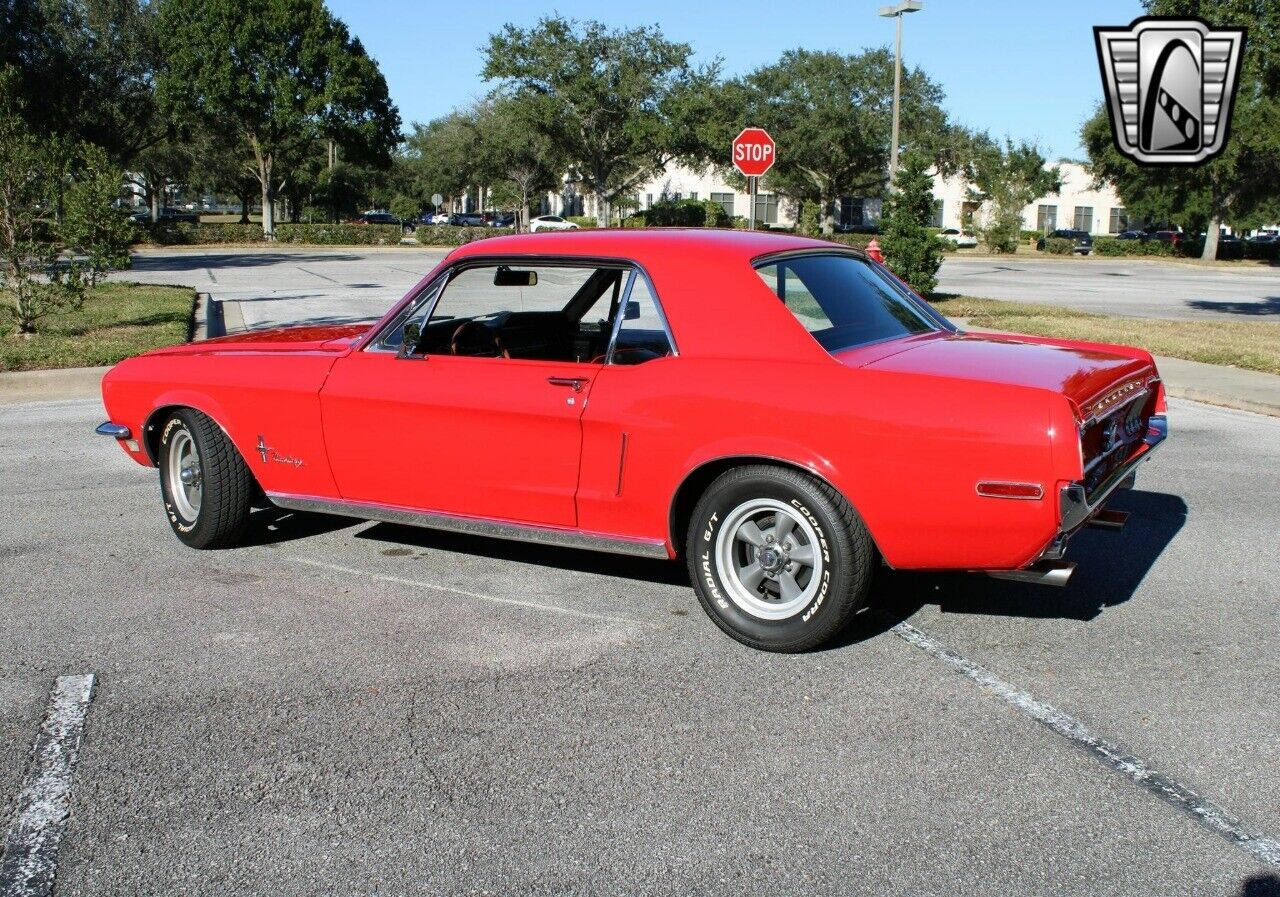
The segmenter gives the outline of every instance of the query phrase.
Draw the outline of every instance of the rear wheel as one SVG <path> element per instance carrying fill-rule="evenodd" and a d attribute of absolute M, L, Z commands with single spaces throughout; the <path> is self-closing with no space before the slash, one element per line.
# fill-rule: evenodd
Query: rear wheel
<path fill-rule="evenodd" d="M 841 631 L 865 602 L 875 565 L 875 548 L 862 520 L 844 498 L 828 485 L 798 471 L 765 465 L 755 465 L 730 470 L 712 482 L 698 503 L 691 519 L 686 551 L 691 577 L 703 609 L 722 630 L 741 642 L 762 650 L 796 652 L 815 648 Z"/>
<path fill-rule="evenodd" d="M 243 459 L 229 438 L 209 417 L 195 410 L 183 409 L 165 419 L 160 438 L 159 463 L 162 497 L 171 526 L 179 539 L 189 546 L 202 549 L 230 547 L 240 541 L 247 526 L 255 492 L 255 481 Z"/>

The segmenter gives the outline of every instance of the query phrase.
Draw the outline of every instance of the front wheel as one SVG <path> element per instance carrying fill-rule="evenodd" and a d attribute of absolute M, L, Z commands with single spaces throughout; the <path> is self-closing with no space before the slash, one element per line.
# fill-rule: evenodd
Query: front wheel
<path fill-rule="evenodd" d="M 162 498 L 171 527 L 179 539 L 190 547 L 205 549 L 230 547 L 240 541 L 247 526 L 255 494 L 255 481 L 238 450 L 217 424 L 205 414 L 184 408 L 167 418 L 161 431 L 159 461 Z"/>
<path fill-rule="evenodd" d="M 724 632 L 753 648 L 781 652 L 799 652 L 819 646 L 841 631 L 866 600 L 876 558 L 875 547 L 858 513 L 830 486 L 796 470 L 760 465 L 732 469 L 715 480 L 700 499 L 691 520 L 686 552 L 692 581 L 704 610 Z"/>

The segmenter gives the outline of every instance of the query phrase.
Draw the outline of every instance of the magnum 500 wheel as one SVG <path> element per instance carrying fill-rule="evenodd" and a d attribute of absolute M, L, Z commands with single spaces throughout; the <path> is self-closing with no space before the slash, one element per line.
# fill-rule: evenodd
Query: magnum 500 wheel
<path fill-rule="evenodd" d="M 703 609 L 722 630 L 741 642 L 758 649 L 794 653 L 814 648 L 838 633 L 865 602 L 875 563 L 875 548 L 863 522 L 852 507 L 830 486 L 795 470 L 764 465 L 736 468 L 717 477 L 698 502 L 691 519 L 686 551 L 691 577 Z"/>
<path fill-rule="evenodd" d="M 233 443 L 211 419 L 198 411 L 183 409 L 165 419 L 160 437 L 159 466 L 162 496 L 169 521 L 177 537 L 189 546 L 202 549 L 229 547 L 239 542 L 247 525 L 254 493 L 253 476 Z"/>

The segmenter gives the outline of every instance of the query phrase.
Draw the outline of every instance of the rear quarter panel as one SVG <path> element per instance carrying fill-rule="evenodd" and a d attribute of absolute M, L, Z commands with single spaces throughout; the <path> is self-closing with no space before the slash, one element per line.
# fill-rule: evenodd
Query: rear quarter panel
<path fill-rule="evenodd" d="M 838 488 L 860 513 L 889 564 L 902 569 L 1005 569 L 1025 565 L 1041 551 L 1056 531 L 1054 427 L 1066 409 L 1065 400 L 1038 389 L 1000 384 L 977 384 L 960 379 L 849 368 L 831 359 L 799 363 L 682 357 L 601 371 L 584 414 L 584 459 L 579 491 L 579 520 L 584 529 L 643 537 L 669 537 L 670 501 L 685 478 L 706 463 L 737 456 L 771 458 L 809 470 Z M 979 479 L 1041 483 L 1045 497 L 1035 502 L 983 498 L 975 492 Z M 621 434 L 628 434 L 624 458 Z"/>

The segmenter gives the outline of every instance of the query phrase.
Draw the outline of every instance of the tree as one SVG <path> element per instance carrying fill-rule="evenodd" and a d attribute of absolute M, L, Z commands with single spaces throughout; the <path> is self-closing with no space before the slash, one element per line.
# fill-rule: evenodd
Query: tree
<path fill-rule="evenodd" d="M 705 115 L 718 71 L 718 62 L 699 69 L 689 64 L 693 49 L 687 44 L 668 41 L 656 26 L 612 31 L 597 21 L 580 22 L 552 16 L 527 31 L 510 24 L 490 37 L 482 77 L 499 81 L 500 93 L 518 98 L 529 121 L 567 163 L 570 177 L 597 198 L 597 223 L 607 226 L 611 202 L 632 193 L 673 159 L 706 155 L 699 139 L 705 135 Z"/>
<path fill-rule="evenodd" d="M 477 178 L 493 188 L 496 196 L 517 211 L 517 229 L 527 228 L 530 216 L 530 207 L 533 196 L 559 187 L 567 165 L 555 142 L 535 125 L 536 108 L 517 97 L 495 97 L 480 106 L 477 111 L 476 126 L 478 139 Z"/>
<path fill-rule="evenodd" d="M 348 151 L 387 159 L 399 136 L 399 115 L 388 96 L 384 79 L 364 49 L 324 7 L 322 0 L 265 0 L 247 5 L 233 0 L 159 0 L 159 28 L 164 61 L 157 74 L 157 95 L 162 108 L 175 121 L 201 119 L 211 128 L 236 135 L 251 154 L 262 200 L 264 235 L 274 236 L 274 201 L 283 181 L 317 139 L 334 139 Z"/>
<path fill-rule="evenodd" d="M 51 172 L 59 172 L 62 163 L 48 138 L 35 136 L 22 116 L 17 89 L 18 79 L 12 68 L 0 68 L 0 293 L 7 295 L 14 305 L 18 335 L 31 336 L 39 320 L 49 314 L 76 309 L 83 303 L 84 285 L 77 265 L 59 265 L 62 246 L 58 239 L 57 225 L 49 217 L 56 188 Z"/>
<path fill-rule="evenodd" d="M 105 271 L 129 268 L 131 264 L 129 248 L 133 235 L 133 228 L 126 211 L 117 204 L 121 193 L 122 171 L 110 162 L 104 150 L 92 144 L 82 144 L 78 153 L 73 178 L 65 194 L 65 210 L 60 233 L 63 242 L 73 251 L 86 256 L 85 272 L 90 286 L 95 285 Z"/>
<path fill-rule="evenodd" d="M 965 176 L 970 185 L 968 193 L 971 200 L 983 204 L 982 217 L 973 224 L 977 235 L 989 250 L 995 252 L 1015 252 L 1020 237 L 1023 209 L 1037 198 L 1049 194 L 1056 194 L 1061 188 L 1061 171 L 1057 166 L 1047 167 L 1043 157 L 1035 146 L 1025 141 L 1015 144 L 1007 137 L 1003 147 L 983 135 L 975 138 Z"/>
<path fill-rule="evenodd" d="M 1218 26 L 1242 25 L 1248 28 L 1229 139 L 1221 156 L 1195 167 L 1142 167 L 1122 156 L 1115 148 L 1106 109 L 1101 106 L 1081 129 L 1095 181 L 1113 184 L 1131 220 L 1144 219 L 1178 224 L 1190 231 L 1206 230 L 1202 258 L 1216 259 L 1220 228 L 1224 224 L 1245 228 L 1274 221 L 1280 214 L 1280 194 L 1274 186 L 1280 182 L 1280 4 L 1258 0 L 1146 0 L 1145 5 L 1151 15 L 1200 17 Z"/>
<path fill-rule="evenodd" d="M 921 295 L 926 295 L 935 289 L 937 282 L 936 274 L 942 263 L 942 248 L 940 238 L 928 228 L 934 212 L 932 164 L 925 156 L 913 152 L 902 158 L 893 183 L 894 190 L 884 205 L 881 227 L 883 235 L 880 240 L 887 264 L 893 272 Z"/>
<path fill-rule="evenodd" d="M 87 141 L 101 146 L 114 164 L 126 165 L 141 151 L 164 137 L 168 129 L 153 99 L 153 76 L 156 60 L 155 6 L 145 0 L 14 0 L 0 5 L 0 67 L 10 63 L 18 73 L 14 88 L 23 104 L 23 114 L 36 135 L 64 137 L 72 145 Z"/>
<path fill-rule="evenodd" d="M 764 179 L 768 189 L 795 200 L 803 209 L 812 204 L 820 216 L 823 232 L 833 232 L 835 202 L 842 196 L 880 196 L 886 185 L 891 137 L 894 58 L 888 49 L 874 49 L 853 55 L 805 50 L 787 50 L 778 61 L 725 84 L 716 106 L 721 124 L 712 162 L 722 166 L 732 137 L 746 124 L 767 128 L 780 147 L 777 162 Z M 955 169 L 953 146 L 958 131 L 949 125 L 941 106 L 943 90 L 919 68 L 903 68 L 900 148 L 927 156 L 945 174 Z"/>
<path fill-rule="evenodd" d="M 472 109 L 453 113 L 425 124 L 415 123 L 413 133 L 406 142 L 407 164 L 412 174 L 413 190 L 420 196 L 429 197 L 437 192 L 448 199 L 462 195 L 475 181 L 479 156 L 479 134 L 476 124 L 477 113 Z"/>

